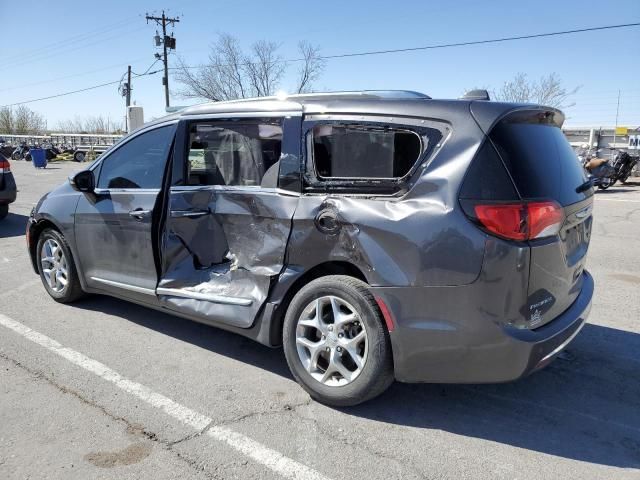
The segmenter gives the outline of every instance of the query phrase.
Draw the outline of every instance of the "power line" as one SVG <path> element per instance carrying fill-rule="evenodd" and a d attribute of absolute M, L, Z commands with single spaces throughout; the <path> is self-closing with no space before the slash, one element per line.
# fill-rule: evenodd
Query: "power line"
<path fill-rule="evenodd" d="M 416 47 L 347 53 L 319 56 L 318 58 L 327 60 L 344 58 L 408 52 L 456 47 L 499 43 L 513 41 L 548 37 L 612 29 L 640 26 L 640 22 L 634 23 L 611 25 L 568 30 L 526 35 L 505 37 L 473 41 L 449 43 L 438 44 Z M 273 63 L 290 63 L 304 61 L 304 57 L 295 59 L 281 60 L 274 61 Z M 203 66 L 216 67 L 232 66 L 228 64 L 211 64 Z M 243 66 L 257 64 L 257 62 L 246 62 L 236 64 Z M 182 67 L 188 69 L 201 68 L 202 64 L 198 66 L 188 66 Z M 175 67 L 170 70 L 178 70 L 183 69 L 180 67 Z"/>
<path fill-rule="evenodd" d="M 71 91 L 48 96 L 10 104 L 0 106 L 0 108 L 11 107 L 39 101 L 51 99 L 83 92 L 107 86 L 111 85 L 120 84 L 124 76 L 121 79 L 92 86 L 84 88 Z M 160 70 L 154 72 L 150 72 L 143 76 L 148 76 L 160 72 Z"/>
<path fill-rule="evenodd" d="M 7 56 L 0 57 L 0 61 L 3 63 L 29 59 L 32 57 L 37 57 L 47 53 L 50 50 L 55 50 L 59 47 L 69 43 L 76 43 L 85 39 L 103 35 L 112 31 L 117 30 L 128 25 L 136 22 L 138 20 L 126 20 L 103 26 L 100 28 L 96 29 L 80 34 L 75 35 L 70 37 L 29 50 Z"/>
<path fill-rule="evenodd" d="M 632 23 L 593 27 L 535 34 L 506 37 L 491 39 L 474 41 L 439 44 L 417 47 L 362 52 L 339 54 L 327 56 L 322 56 L 323 59 L 333 59 L 382 54 L 408 52 L 435 49 L 465 46 L 487 44 L 529 39 L 549 37 L 579 33 L 640 26 L 640 22 L 636 23 Z"/>
<path fill-rule="evenodd" d="M 328 60 L 334 59 L 397 53 L 446 48 L 497 43 L 521 40 L 565 35 L 588 32 L 633 27 L 640 26 L 640 22 L 632 23 L 602 26 L 543 33 L 472 41 L 430 45 L 426 46 L 359 52 L 348 53 L 320 56 L 319 58 Z M 60 94 L 4 105 L 1 107 L 9 107 L 78 93 L 98 88 L 109 85 L 118 84 L 122 80 L 118 80 Z M 279 60 L 279 62 L 296 62 L 304 60 L 302 59 L 292 59 L 288 60 Z M 186 66 L 183 68 L 200 68 L 200 66 Z M 223 64 L 208 65 L 214 67 L 218 67 L 223 66 Z M 159 72 L 157 71 L 146 73 L 146 75 L 151 75 Z M 169 70 L 180 70 L 180 67 L 174 67 Z M 248 62 L 241 65 L 247 65 L 252 63 Z M 165 67 L 165 72 L 170 69 Z"/>
<path fill-rule="evenodd" d="M 12 86 L 13 87 L 0 88 L 0 92 L 8 91 L 30 87 L 40 85 L 57 82 L 60 80 L 63 80 L 92 74 L 107 70 L 123 67 L 128 65 L 128 63 L 120 63 L 92 70 L 61 76 L 46 80 L 35 82 Z M 143 60 L 148 57 L 139 57 L 131 62 L 131 63 Z"/>
<path fill-rule="evenodd" d="M 71 48 L 59 49 L 52 52 L 43 52 L 23 61 L 21 60 L 14 61 L 11 65 L 13 67 L 23 66 L 32 63 L 42 61 L 42 60 L 66 54 L 99 44 L 114 40 L 121 39 L 124 35 L 140 31 L 145 27 L 140 27 L 138 28 L 130 29 L 111 36 L 86 43 L 82 43 L 78 45 L 77 42 L 74 42 L 76 45 Z"/>

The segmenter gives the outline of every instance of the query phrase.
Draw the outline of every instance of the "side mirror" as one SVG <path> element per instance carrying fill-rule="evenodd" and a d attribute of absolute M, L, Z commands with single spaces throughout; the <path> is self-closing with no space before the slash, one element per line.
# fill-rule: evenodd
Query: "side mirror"
<path fill-rule="evenodd" d="M 93 173 L 91 170 L 85 170 L 80 172 L 79 172 L 74 176 L 69 178 L 69 182 L 74 189 L 81 192 L 87 192 L 92 193 L 95 188 L 95 181 Z"/>

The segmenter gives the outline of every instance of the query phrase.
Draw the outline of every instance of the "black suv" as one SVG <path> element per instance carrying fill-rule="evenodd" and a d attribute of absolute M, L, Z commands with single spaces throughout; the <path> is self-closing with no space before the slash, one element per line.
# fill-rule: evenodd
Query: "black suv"
<path fill-rule="evenodd" d="M 9 204 L 14 202 L 16 200 L 17 190 L 14 178 L 10 168 L 10 161 L 0 152 L 0 220 L 4 219 L 8 214 L 9 210 Z"/>
<path fill-rule="evenodd" d="M 584 267 L 591 230 L 593 191 L 560 129 L 564 114 L 552 108 L 469 99 L 437 100 L 412 92 L 362 92 L 289 96 L 286 100 L 269 98 L 206 104 L 189 108 L 144 126 L 104 153 L 98 161 L 41 199 L 28 222 L 28 243 L 33 265 L 50 295 L 61 303 L 76 300 L 86 292 L 107 294 L 245 335 L 271 347 L 282 345 L 293 376 L 315 398 L 332 405 L 353 405 L 379 394 L 395 379 L 408 382 L 500 382 L 516 379 L 549 363 L 581 329 L 592 304 L 593 280 Z"/>

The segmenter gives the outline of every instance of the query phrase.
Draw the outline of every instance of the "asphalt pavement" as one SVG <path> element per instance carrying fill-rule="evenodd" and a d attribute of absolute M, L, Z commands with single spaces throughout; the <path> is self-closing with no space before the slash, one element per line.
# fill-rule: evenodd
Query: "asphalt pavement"
<path fill-rule="evenodd" d="M 0 478 L 7 479 L 247 478 L 350 479 L 640 479 L 640 178 L 596 194 L 593 232 L 587 267 L 596 279 L 596 292 L 589 323 L 561 357 L 541 372 L 516 382 L 497 385 L 411 385 L 396 383 L 381 397 L 355 408 L 337 409 L 314 403 L 290 376 L 281 349 L 271 349 L 229 333 L 107 297 L 93 296 L 70 306 L 56 303 L 47 295 L 29 261 L 24 238 L 25 222 L 35 201 L 83 165 L 75 163 L 50 163 L 47 169 L 37 170 L 27 163 L 15 160 L 11 165 L 20 191 L 8 217 L 0 223 Z"/>

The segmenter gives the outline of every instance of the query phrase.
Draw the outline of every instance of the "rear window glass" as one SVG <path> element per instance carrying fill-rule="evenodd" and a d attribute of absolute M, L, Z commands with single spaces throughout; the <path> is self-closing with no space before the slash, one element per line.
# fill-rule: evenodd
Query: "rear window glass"
<path fill-rule="evenodd" d="M 564 205 L 575 203 L 593 194 L 591 189 L 581 193 L 576 193 L 576 188 L 585 182 L 587 178 L 582 167 L 560 128 L 544 124 L 526 123 L 512 123 L 503 120 L 491 131 L 490 136 L 510 173 L 522 198 L 547 198 L 555 200 Z"/>
<path fill-rule="evenodd" d="M 406 130 L 376 128 L 361 126 L 327 125 L 316 125 L 313 130 L 313 152 L 316 174 L 323 178 L 400 178 L 408 174 L 422 153 L 422 140 L 416 133 Z"/>

